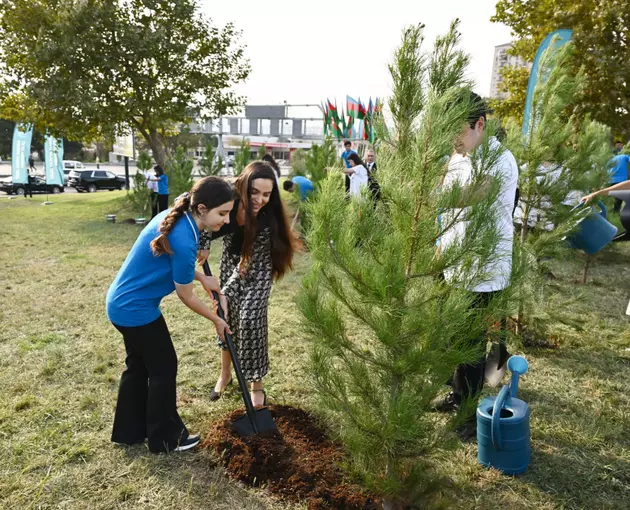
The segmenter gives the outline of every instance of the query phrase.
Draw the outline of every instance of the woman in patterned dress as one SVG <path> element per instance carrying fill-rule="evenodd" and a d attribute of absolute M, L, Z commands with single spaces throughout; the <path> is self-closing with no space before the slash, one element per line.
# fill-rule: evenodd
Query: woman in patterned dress
<path fill-rule="evenodd" d="M 211 235 L 212 240 L 223 236 L 223 250 L 220 267 L 220 277 L 222 284 L 221 302 L 224 307 L 227 299 L 227 321 L 232 331 L 236 350 L 245 379 L 251 383 L 251 398 L 255 406 L 266 405 L 266 398 L 262 380 L 269 370 L 267 312 L 272 282 L 282 277 L 291 266 L 296 242 L 287 221 L 274 170 L 266 162 L 256 161 L 249 164 L 235 182 L 237 198 L 231 214 L 230 223 Z M 210 397 L 213 401 L 218 399 L 227 385 L 231 382 L 231 361 L 227 345 L 218 337 L 218 345 L 222 348 L 221 361 L 221 374 Z M 207 256 L 209 234 L 204 234 L 200 244 L 202 261 Z"/>

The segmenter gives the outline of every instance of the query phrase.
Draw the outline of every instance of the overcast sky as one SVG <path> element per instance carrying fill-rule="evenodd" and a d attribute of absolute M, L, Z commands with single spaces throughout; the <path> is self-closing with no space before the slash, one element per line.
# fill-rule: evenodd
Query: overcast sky
<path fill-rule="evenodd" d="M 421 22 L 425 24 L 426 43 L 429 47 L 436 36 L 446 32 L 452 19 L 461 19 L 462 46 L 471 56 L 470 75 L 477 84 L 476 91 L 483 96 L 489 95 L 494 46 L 511 41 L 510 31 L 506 26 L 489 22 L 494 12 L 495 0 L 383 0 L 343 1 L 321 0 L 312 3 L 295 0 L 241 0 L 231 1 L 201 0 L 202 9 L 220 26 L 231 20 L 243 32 L 242 39 L 252 66 L 252 72 L 246 83 L 238 87 L 238 92 L 248 96 L 248 104 L 280 104 L 285 100 L 290 104 L 318 103 L 326 98 L 337 99 L 340 106 L 347 94 L 367 102 L 369 97 L 385 97 L 389 95 L 390 87 L 387 66 L 400 40 L 402 27 Z"/>

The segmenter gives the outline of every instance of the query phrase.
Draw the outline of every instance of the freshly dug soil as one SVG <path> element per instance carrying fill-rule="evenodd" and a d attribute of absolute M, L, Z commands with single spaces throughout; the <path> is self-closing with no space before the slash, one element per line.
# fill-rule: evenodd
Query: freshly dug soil
<path fill-rule="evenodd" d="M 288 406 L 270 405 L 269 409 L 281 434 L 241 438 L 232 427 L 233 420 L 243 415 L 243 410 L 235 411 L 225 420 L 215 424 L 204 443 L 204 447 L 214 449 L 231 476 L 252 486 L 265 486 L 273 493 L 289 500 L 307 502 L 309 510 L 331 509 L 368 510 L 382 508 L 379 501 L 369 495 L 356 485 L 345 483 L 338 465 L 343 455 L 341 448 L 327 438 L 312 416 L 302 410 Z"/>

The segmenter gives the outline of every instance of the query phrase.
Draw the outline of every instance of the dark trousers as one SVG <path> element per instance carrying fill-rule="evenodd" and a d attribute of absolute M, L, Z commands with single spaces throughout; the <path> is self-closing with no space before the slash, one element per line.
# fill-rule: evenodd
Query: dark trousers
<path fill-rule="evenodd" d="M 151 218 L 155 217 L 158 213 L 158 194 L 155 192 L 151 192 L 151 198 L 150 196 L 152 210 L 152 214 Z"/>
<path fill-rule="evenodd" d="M 161 212 L 167 209 L 168 209 L 169 194 L 159 194 L 157 195 L 158 201 L 158 212 Z"/>
<path fill-rule="evenodd" d="M 453 391 L 458 397 L 463 398 L 474 396 L 482 390 L 484 382 L 486 353 L 484 348 L 483 348 L 477 361 L 471 364 L 463 364 L 458 366 L 455 372 L 452 383 Z M 485 292 L 477 293 L 471 308 L 479 309 L 486 308 L 492 299 L 500 294 L 500 290 L 495 292 Z M 477 345 L 481 347 L 486 347 L 486 337 L 487 331 L 485 327 L 473 341 Z"/>
<path fill-rule="evenodd" d="M 126 352 L 126 368 L 121 378 L 112 434 L 112 442 L 130 444 L 141 442 L 147 437 L 150 451 L 156 453 L 173 450 L 183 440 L 187 438 L 189 434 L 177 411 L 176 398 L 177 356 L 164 318 L 160 316 L 157 320 L 147 325 L 136 327 L 124 327 L 113 324 L 123 335 Z"/>
<path fill-rule="evenodd" d="M 614 207 L 613 211 L 616 213 L 620 213 L 622 207 L 623 201 L 620 199 L 615 197 L 614 200 Z"/>
<path fill-rule="evenodd" d="M 346 195 L 349 195 L 350 191 L 350 178 L 347 174 L 345 177 L 345 187 Z"/>
<path fill-rule="evenodd" d="M 24 193 L 25 199 L 28 194 L 31 197 L 29 198 L 33 198 L 31 183 L 31 178 L 29 175 L 27 183 L 25 183 L 24 189 Z"/>

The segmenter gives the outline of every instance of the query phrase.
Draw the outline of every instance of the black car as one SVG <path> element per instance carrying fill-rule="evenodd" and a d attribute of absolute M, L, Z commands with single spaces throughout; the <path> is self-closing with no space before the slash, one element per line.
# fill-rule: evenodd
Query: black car
<path fill-rule="evenodd" d="M 102 189 L 113 190 L 122 190 L 127 189 L 125 178 L 117 176 L 111 172 L 102 170 L 73 170 L 69 173 L 68 180 L 68 186 L 75 188 L 79 192 L 87 191 L 92 193 Z"/>
<path fill-rule="evenodd" d="M 56 194 L 64 192 L 64 187 L 61 185 L 51 184 L 47 184 L 44 178 L 37 176 L 30 176 L 31 182 L 30 186 L 32 193 L 45 193 Z M 10 195 L 15 194 L 20 196 L 24 196 L 26 188 L 26 184 L 17 183 L 13 183 L 11 178 L 9 178 L 0 180 L 0 191 L 3 191 Z"/>

